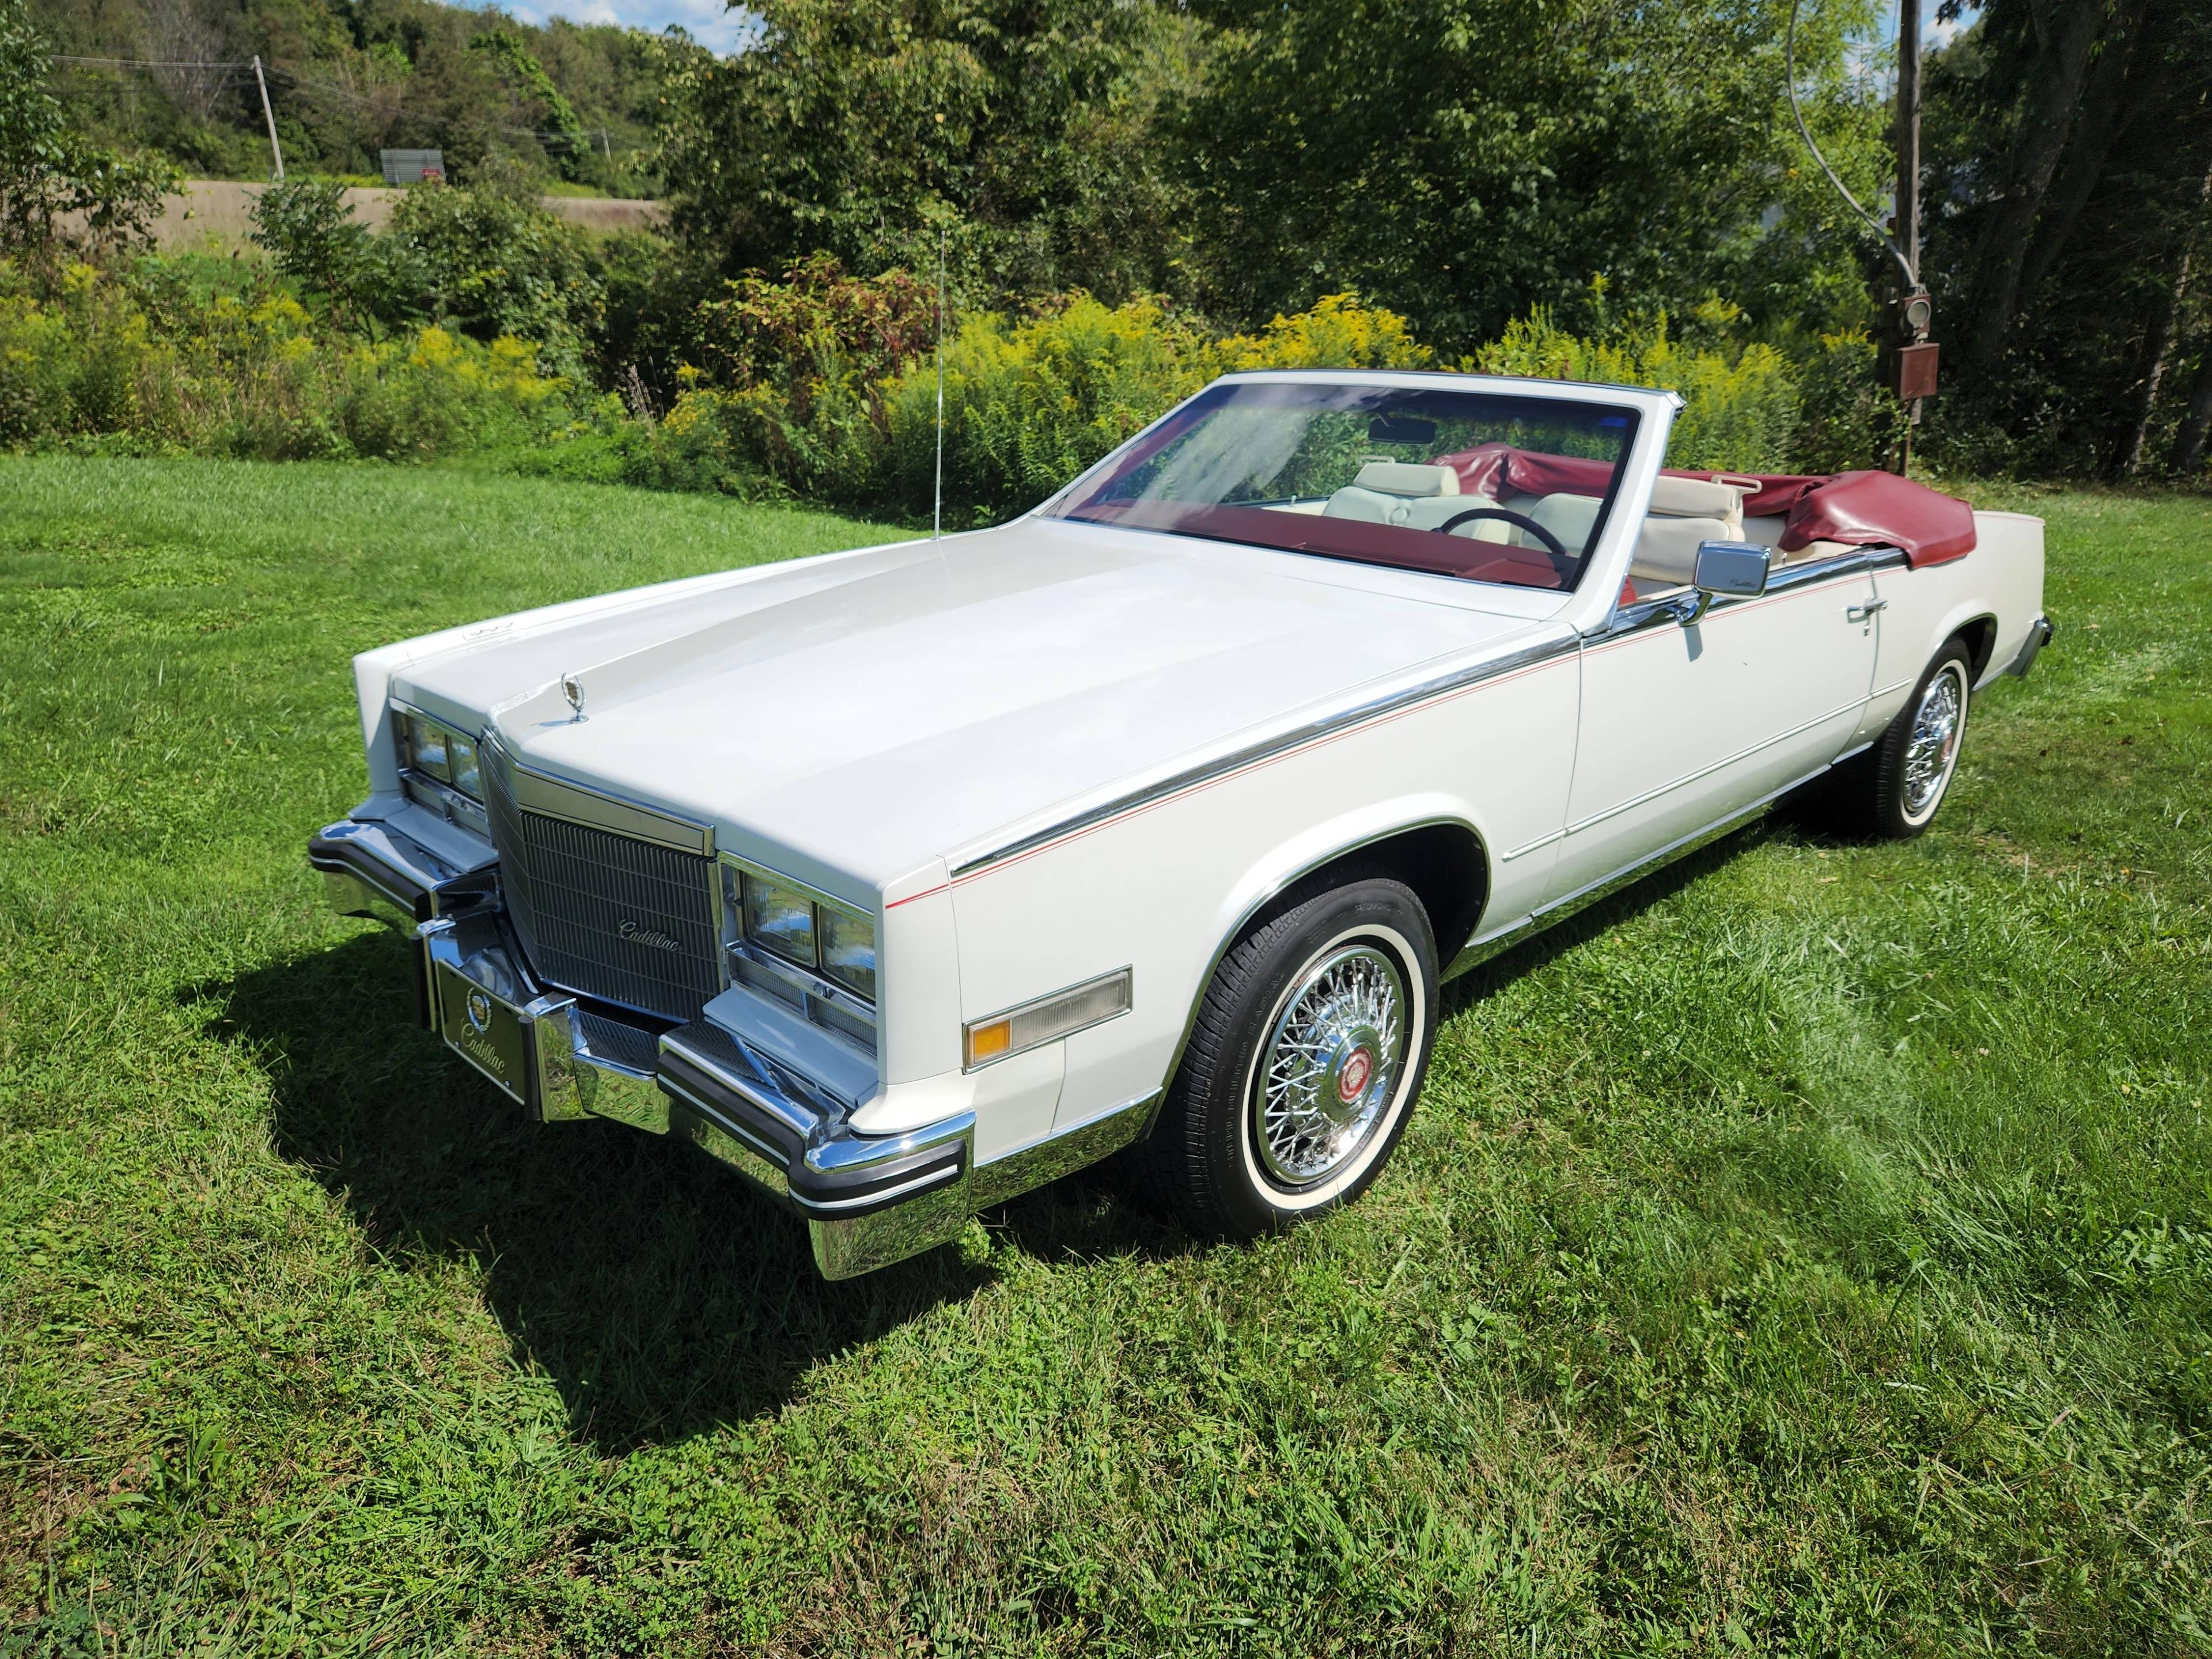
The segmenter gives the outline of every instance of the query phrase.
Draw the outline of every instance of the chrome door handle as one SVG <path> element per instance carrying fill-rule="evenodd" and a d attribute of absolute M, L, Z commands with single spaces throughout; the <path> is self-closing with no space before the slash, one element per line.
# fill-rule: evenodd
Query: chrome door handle
<path fill-rule="evenodd" d="M 1852 605 L 1846 609 L 1847 622 L 1858 623 L 1869 620 L 1876 613 L 1887 608 L 1888 601 L 1878 599 L 1859 605 Z"/>

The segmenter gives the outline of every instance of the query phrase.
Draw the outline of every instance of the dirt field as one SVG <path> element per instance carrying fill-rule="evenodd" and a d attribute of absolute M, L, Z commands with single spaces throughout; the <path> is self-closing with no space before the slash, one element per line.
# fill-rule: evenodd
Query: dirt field
<path fill-rule="evenodd" d="M 225 252 L 246 247 L 252 228 L 251 204 L 264 185 L 229 181 L 191 180 L 167 199 L 164 212 L 153 228 L 156 245 L 165 249 L 209 247 Z M 645 228 L 665 221 L 666 204 L 655 201 L 548 196 L 540 199 L 550 211 L 603 233 Z M 359 220 L 372 229 L 381 228 L 401 191 L 393 188 L 361 187 L 346 190 L 343 199 Z"/>

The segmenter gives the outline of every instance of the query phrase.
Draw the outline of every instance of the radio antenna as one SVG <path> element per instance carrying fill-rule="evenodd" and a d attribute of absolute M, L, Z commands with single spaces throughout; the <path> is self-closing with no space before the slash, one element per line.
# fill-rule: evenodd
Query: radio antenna
<path fill-rule="evenodd" d="M 933 540 L 941 539 L 945 424 L 944 338 L 945 321 L 945 227 L 940 222 L 939 270 L 937 298 L 936 380 L 936 448 L 934 494 L 933 520 Z"/>

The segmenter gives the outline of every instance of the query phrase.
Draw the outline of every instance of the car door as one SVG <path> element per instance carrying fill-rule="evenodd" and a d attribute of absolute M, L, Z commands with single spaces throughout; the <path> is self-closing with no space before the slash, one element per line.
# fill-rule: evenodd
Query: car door
<path fill-rule="evenodd" d="M 1607 628 L 1585 641 L 1575 773 L 1551 896 L 1561 900 L 1626 871 L 1828 764 L 1853 740 L 1869 690 L 1876 652 L 1873 580 L 1856 550 L 1837 557 L 1777 571 L 1761 596 L 1716 602 L 1695 624 L 1683 626 L 1670 599 L 1618 606 Z"/>

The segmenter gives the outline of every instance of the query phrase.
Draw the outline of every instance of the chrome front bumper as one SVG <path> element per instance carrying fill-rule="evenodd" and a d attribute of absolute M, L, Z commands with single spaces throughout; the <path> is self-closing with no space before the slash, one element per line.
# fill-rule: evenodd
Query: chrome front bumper
<path fill-rule="evenodd" d="M 599 1117 L 691 1140 L 807 1222 L 817 1268 L 830 1279 L 866 1273 L 953 1238 L 979 1207 L 1051 1177 L 1068 1154 L 1087 1150 L 1085 1163 L 1150 1126 L 1150 1110 L 1115 1114 L 1109 1131 L 1054 1144 L 1053 1159 L 1004 1160 L 980 1178 L 974 1162 L 975 1115 L 965 1111 L 899 1135 L 867 1136 L 851 1130 L 842 1107 L 724 1029 L 706 1020 L 665 1030 L 537 983 L 500 909 L 492 871 L 461 874 L 386 826 L 348 820 L 314 836 L 308 854 L 337 910 L 397 922 L 414 943 L 418 1013 L 424 1024 L 541 1123 Z"/>

